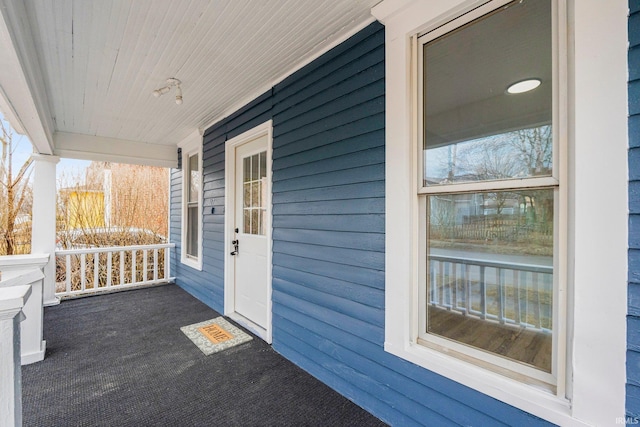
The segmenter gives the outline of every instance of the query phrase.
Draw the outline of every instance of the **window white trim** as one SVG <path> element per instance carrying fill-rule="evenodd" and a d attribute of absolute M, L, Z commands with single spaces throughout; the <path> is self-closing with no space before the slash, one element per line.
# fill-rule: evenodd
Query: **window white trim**
<path fill-rule="evenodd" d="M 202 270 L 202 249 L 203 245 L 202 218 L 203 197 L 202 168 L 202 147 L 203 149 L 202 137 L 198 131 L 197 131 L 177 145 L 182 149 L 182 183 L 181 210 L 182 214 L 181 229 L 181 253 L 180 260 L 182 264 L 198 270 Z M 186 176 L 186 172 L 188 168 L 189 157 L 198 154 L 198 170 L 200 171 L 201 181 L 200 189 L 198 197 L 198 257 L 187 256 L 186 252 L 187 238 L 187 213 L 189 188 L 188 187 L 189 181 Z"/>
<path fill-rule="evenodd" d="M 416 177 L 419 208 L 419 220 L 418 235 L 421 240 L 417 256 L 419 260 L 419 274 L 414 283 L 418 290 L 420 304 L 417 308 L 419 315 L 419 327 L 411 336 L 417 335 L 424 345 L 457 355 L 464 360 L 468 360 L 526 383 L 538 384 L 551 390 L 558 396 L 565 396 L 565 366 L 566 338 L 563 331 L 554 326 L 552 333 L 552 355 L 551 372 L 545 372 L 491 352 L 481 350 L 426 332 L 426 295 L 427 245 L 423 238 L 427 233 L 427 197 L 438 194 L 459 194 L 463 192 L 485 192 L 505 190 L 543 189 L 553 191 L 554 207 L 554 228 L 553 321 L 553 325 L 563 324 L 567 314 L 566 300 L 562 296 L 566 295 L 566 270 L 558 267 L 566 264 L 566 254 L 558 251 L 559 229 L 566 229 L 567 225 L 559 226 L 559 218 L 567 209 L 566 190 L 559 198 L 559 187 L 564 190 L 566 183 L 558 181 L 559 170 L 564 171 L 568 164 L 559 162 L 562 150 L 566 151 L 566 134 L 557 129 L 565 130 L 566 115 L 559 115 L 560 104 L 566 109 L 566 100 L 558 101 L 557 88 L 566 86 L 567 71 L 565 61 L 560 64 L 558 58 L 566 57 L 566 39 L 558 34 L 564 31 L 558 31 L 559 14 L 563 15 L 566 9 L 563 1 L 551 0 L 552 44 L 550 48 L 552 59 L 552 82 L 554 90 L 551 96 L 552 103 L 553 161 L 552 175 L 539 177 L 533 176 L 518 179 L 486 180 L 477 182 L 450 183 L 426 186 L 422 181 L 425 169 L 423 152 L 424 112 L 424 49 L 430 42 L 454 31 L 488 14 L 499 11 L 501 7 L 513 2 L 513 0 L 494 0 L 471 10 L 462 16 L 427 33 L 412 37 L 412 45 L 417 43 L 417 48 L 412 46 L 412 58 L 417 58 L 416 70 L 413 74 L 412 93 L 417 99 L 414 115 L 414 144 L 415 162 L 418 173 Z"/>
<path fill-rule="evenodd" d="M 571 373 L 566 392 L 572 399 L 562 398 L 417 344 L 411 329 L 418 321 L 415 309 L 409 310 L 416 300 L 416 278 L 419 273 L 417 233 L 419 214 L 416 199 L 416 173 L 415 136 L 411 120 L 415 105 L 412 93 L 411 37 L 442 25 L 488 1 L 484 0 L 384 0 L 371 11 L 386 27 L 386 236 L 385 349 L 389 352 L 535 415 L 561 425 L 608 425 L 624 415 L 625 387 L 627 232 L 627 21 L 627 4 L 625 0 L 613 0 L 605 6 L 598 0 L 568 0 L 568 61 L 568 86 L 558 88 L 559 97 L 568 99 L 568 155 L 561 153 L 560 162 L 565 162 L 568 209 L 557 221 L 569 225 L 559 230 L 559 250 L 567 254 L 566 266 L 558 265 L 558 270 L 565 270 L 570 288 L 565 297 L 573 321 L 561 328 L 567 331 L 567 368 Z M 603 294 L 602 283 L 607 283 L 607 293 Z M 607 173 L 593 173 L 605 169 Z"/>

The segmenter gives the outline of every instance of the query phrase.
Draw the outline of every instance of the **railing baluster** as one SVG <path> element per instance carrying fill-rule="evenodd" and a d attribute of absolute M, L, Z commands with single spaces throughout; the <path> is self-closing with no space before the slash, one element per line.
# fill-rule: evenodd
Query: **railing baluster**
<path fill-rule="evenodd" d="M 452 263 L 448 262 L 445 265 L 445 270 L 446 274 L 443 278 L 443 291 L 444 295 L 443 296 L 447 310 L 451 310 L 451 273 Z"/>
<path fill-rule="evenodd" d="M 524 317 L 522 321 L 525 325 L 529 325 L 529 305 L 530 307 L 529 300 L 529 293 L 528 281 L 527 277 L 528 273 L 523 271 L 521 275 L 522 280 L 521 285 L 523 286 L 524 296 Z"/>
<path fill-rule="evenodd" d="M 124 285 L 125 283 L 125 276 L 124 272 L 125 262 L 125 252 L 120 250 L 119 255 L 119 261 L 120 281 L 119 285 Z"/>
<path fill-rule="evenodd" d="M 156 247 L 153 252 L 154 259 L 153 274 L 153 280 L 156 281 L 158 280 L 158 250 Z"/>
<path fill-rule="evenodd" d="M 163 279 L 167 280 L 170 276 L 170 248 L 168 247 L 163 248 L 164 254 L 164 274 Z"/>
<path fill-rule="evenodd" d="M 131 251 L 132 255 L 132 278 L 131 282 L 132 284 L 137 283 L 137 269 L 136 262 L 137 264 L 136 254 L 136 250 L 133 250 Z"/>
<path fill-rule="evenodd" d="M 486 270 L 485 266 L 481 264 L 480 269 L 480 298 L 481 318 L 486 319 L 487 312 L 486 309 L 486 281 L 485 283 L 486 275 L 485 277 Z"/>
<path fill-rule="evenodd" d="M 521 325 L 520 310 L 520 294 L 519 277 L 519 273 L 517 270 L 513 270 L 513 278 L 514 300 L 514 320 L 517 325 Z"/>
<path fill-rule="evenodd" d="M 100 254 L 101 253 L 97 252 L 93 254 L 93 260 L 94 278 L 93 287 L 94 289 L 98 289 L 99 285 L 99 270 Z"/>
<path fill-rule="evenodd" d="M 496 271 L 497 277 L 498 297 L 498 301 L 499 323 L 505 323 L 505 301 L 503 277 L 503 269 L 497 267 Z"/>
<path fill-rule="evenodd" d="M 541 325 L 541 327 L 551 330 L 553 329 L 553 312 L 552 308 L 553 300 L 553 283 L 552 276 L 548 274 L 544 274 L 545 292 L 546 298 L 550 299 L 549 300 L 549 304 L 545 304 L 546 310 L 545 308 L 544 318 L 548 319 L 548 325 Z"/>
<path fill-rule="evenodd" d="M 453 311 L 458 309 L 457 287 L 458 289 L 457 276 L 457 263 L 451 263 L 452 273 L 450 289 L 452 302 L 452 307 Z"/>
<path fill-rule="evenodd" d="M 86 256 L 83 252 L 83 254 L 81 254 L 81 289 L 82 291 L 86 290 L 86 264 L 85 266 L 86 260 Z"/>
<path fill-rule="evenodd" d="M 107 278 L 106 287 L 111 287 L 112 285 L 112 266 L 113 252 L 109 251 L 108 253 L 107 251 Z"/>
<path fill-rule="evenodd" d="M 466 310 L 465 314 L 471 314 L 471 289 L 470 268 L 470 264 L 466 264 L 464 269 L 465 273 L 465 279 L 464 283 L 465 289 L 465 306 Z"/>
<path fill-rule="evenodd" d="M 429 271 L 429 279 L 428 279 L 430 286 L 429 293 L 430 291 L 430 303 L 435 305 L 437 302 L 436 297 L 437 295 L 435 287 L 436 282 L 435 275 L 435 267 L 432 262 L 428 264 L 430 264 Z"/>
<path fill-rule="evenodd" d="M 68 254 L 66 255 L 65 256 L 65 282 L 66 292 L 68 295 L 71 291 L 71 280 L 72 276 L 71 265 L 71 256 L 73 255 Z"/>
<path fill-rule="evenodd" d="M 444 291 L 443 287 L 444 279 L 444 262 L 440 262 L 439 265 L 438 272 L 439 270 L 439 275 L 438 275 L 440 283 L 435 286 L 437 286 L 438 298 L 438 302 L 440 306 L 444 306 Z"/>
<path fill-rule="evenodd" d="M 535 309 L 534 316 L 535 322 L 534 324 L 536 328 L 540 327 L 540 306 L 539 283 L 539 275 L 535 271 L 532 275 L 532 282 L 534 286 L 533 290 L 535 301 Z"/>
<path fill-rule="evenodd" d="M 143 250 L 143 282 L 147 282 L 148 272 L 148 252 L 145 248 L 145 250 Z"/>

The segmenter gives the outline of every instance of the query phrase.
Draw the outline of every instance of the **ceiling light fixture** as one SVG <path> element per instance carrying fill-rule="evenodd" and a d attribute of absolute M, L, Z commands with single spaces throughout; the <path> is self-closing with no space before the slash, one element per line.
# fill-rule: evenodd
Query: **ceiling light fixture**
<path fill-rule="evenodd" d="M 183 101 L 181 86 L 181 81 L 175 78 L 170 78 L 166 80 L 166 86 L 157 89 L 152 92 L 156 98 L 170 91 L 172 87 L 176 87 L 176 104 L 181 105 Z"/>
<path fill-rule="evenodd" d="M 509 94 L 515 94 L 524 93 L 532 90 L 536 88 L 541 85 L 541 80 L 536 78 L 531 78 L 533 79 L 528 79 L 516 82 L 512 84 L 506 89 Z"/>

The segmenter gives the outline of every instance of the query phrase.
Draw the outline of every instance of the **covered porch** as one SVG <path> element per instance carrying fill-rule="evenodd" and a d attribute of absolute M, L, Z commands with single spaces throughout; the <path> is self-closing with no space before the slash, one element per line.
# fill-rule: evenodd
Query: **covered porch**
<path fill-rule="evenodd" d="M 42 313 L 58 310 L 61 297 L 170 282 L 175 279 L 169 265 L 175 261 L 177 240 L 160 246 L 61 251 L 56 246 L 56 167 L 61 158 L 126 163 L 180 169 L 179 148 L 186 141 L 201 140 L 206 129 L 269 87 L 374 21 L 369 10 L 378 0 L 358 3 L 341 0 L 303 3 L 285 1 L 274 4 L 205 1 L 173 2 L 108 2 L 101 4 L 72 1 L 61 2 L 0 0 L 0 112 L 18 133 L 28 136 L 34 146 L 32 257 L 0 261 L 0 270 L 26 274 L 19 283 L 34 290 L 9 296 L 11 305 L 1 319 L 7 327 L 2 336 L 4 362 L 12 357 L 17 366 L 2 390 L 1 403 L 12 408 L 3 418 L 19 425 L 22 418 L 19 395 L 20 361 L 26 372 L 36 372 L 56 360 L 55 339 L 46 337 L 51 323 Z M 22 356 L 19 345 L 9 327 L 23 332 Z M 100 298 L 91 298 L 95 310 L 104 311 Z M 201 200 L 211 212 L 213 201 L 206 194 Z M 21 325 L 20 309 L 33 311 Z M 26 337 L 33 342 L 25 359 L 24 343 Z M 120 261 L 126 258 L 132 260 L 132 269 L 125 269 Z M 207 395 L 193 392 L 192 397 L 200 403 Z M 171 212 L 171 219 L 179 222 L 180 212 Z M 154 378 L 155 372 L 144 372 L 145 377 Z M 112 423 L 116 419 L 103 418 L 103 423 Z M 25 425 L 31 423 L 29 415 L 24 416 Z M 74 396 L 85 392 L 73 390 Z"/>
<path fill-rule="evenodd" d="M 638 422 L 640 411 L 639 312 L 638 188 L 640 162 L 637 115 L 640 8 L 627 0 L 488 0 L 331 0 L 315 1 L 199 0 L 169 1 L 0 0 L 0 111 L 18 132 L 29 136 L 34 148 L 32 255 L 0 261 L 0 370 L 0 409 L 0 424 L 195 425 L 379 424 L 349 401 L 392 425 L 603 425 Z M 168 193 L 168 243 L 163 245 L 60 251 L 56 247 L 56 165 L 63 158 L 169 167 Z M 215 355 L 204 357 L 179 328 L 221 314 L 253 333 L 254 340 Z M 486 175 L 491 161 L 514 156 L 515 131 L 538 130 L 531 139 L 547 166 L 524 163 L 499 178 Z M 443 136 L 448 153 L 430 156 L 441 164 L 433 178 L 428 172 L 428 134 Z M 467 160 L 496 146 L 495 157 L 462 167 L 456 146 L 474 142 Z M 507 87 L 533 77 L 541 86 L 516 100 Z M 425 55 L 440 40 L 455 40 L 436 53 L 426 68 Z M 521 23 L 538 23 L 535 33 L 522 32 Z M 520 38 L 547 46 L 522 49 Z M 85 291 L 109 295 L 72 299 Z M 439 63 L 456 51 L 460 61 Z M 467 333 L 482 323 L 487 334 Z"/>

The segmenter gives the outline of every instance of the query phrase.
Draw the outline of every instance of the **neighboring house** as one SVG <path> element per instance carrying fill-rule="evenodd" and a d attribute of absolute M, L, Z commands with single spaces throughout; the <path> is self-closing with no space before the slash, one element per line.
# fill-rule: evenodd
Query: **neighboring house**
<path fill-rule="evenodd" d="M 60 196 L 63 202 L 65 214 L 64 215 L 66 228 L 70 229 L 91 228 L 105 227 L 105 196 L 103 190 L 95 190 L 87 189 L 80 186 L 74 188 L 60 189 Z"/>
<path fill-rule="evenodd" d="M 168 186 L 167 170 L 163 168 L 146 166 L 100 162 L 93 162 L 88 166 L 84 180 L 87 184 L 61 189 L 59 192 L 60 198 L 59 202 L 64 213 L 65 229 L 92 229 L 104 227 L 131 227 L 148 230 L 166 237 L 168 217 L 167 213 L 168 201 L 166 197 Z"/>
<path fill-rule="evenodd" d="M 176 151 L 150 150 L 143 138 L 128 145 L 124 136 L 106 150 L 102 144 L 114 135 L 93 137 L 88 130 L 59 128 L 51 154 L 113 158 L 136 154 L 137 161 L 172 166 L 170 192 L 170 241 L 177 243 L 170 268 L 177 284 L 208 305 L 249 328 L 282 355 L 391 425 L 611 425 L 640 422 L 640 242 L 637 215 L 640 211 L 640 2 L 587 0 L 459 1 L 386 0 L 370 3 L 373 18 L 351 22 L 349 36 L 279 78 L 255 84 L 251 99 L 218 105 L 218 93 L 210 94 L 213 107 L 200 115 L 201 128 L 192 125 Z M 434 179 L 423 154 L 431 149 L 525 129 L 533 133 L 551 126 L 553 137 L 551 168 L 534 140 L 521 140 L 523 165 L 501 164 L 500 151 L 480 150 L 466 160 L 500 166 L 501 177 L 465 183 Z M 429 218 L 434 206 L 446 198 L 470 207 L 484 195 L 508 202 L 510 209 L 520 209 L 512 200 L 524 200 L 526 220 L 534 224 L 514 243 L 497 235 L 481 241 L 435 241 Z M 187 115 L 169 113 L 134 126 L 150 132 L 169 120 L 182 132 Z M 216 85 L 217 59 L 233 53 L 221 45 L 207 61 L 205 84 Z M 260 75 L 245 64 L 222 68 L 238 77 Z M 455 215 L 447 221 L 463 223 L 465 215 Z M 298 46 L 282 42 L 280 50 Z M 130 91 L 130 79 L 120 83 Z"/>

